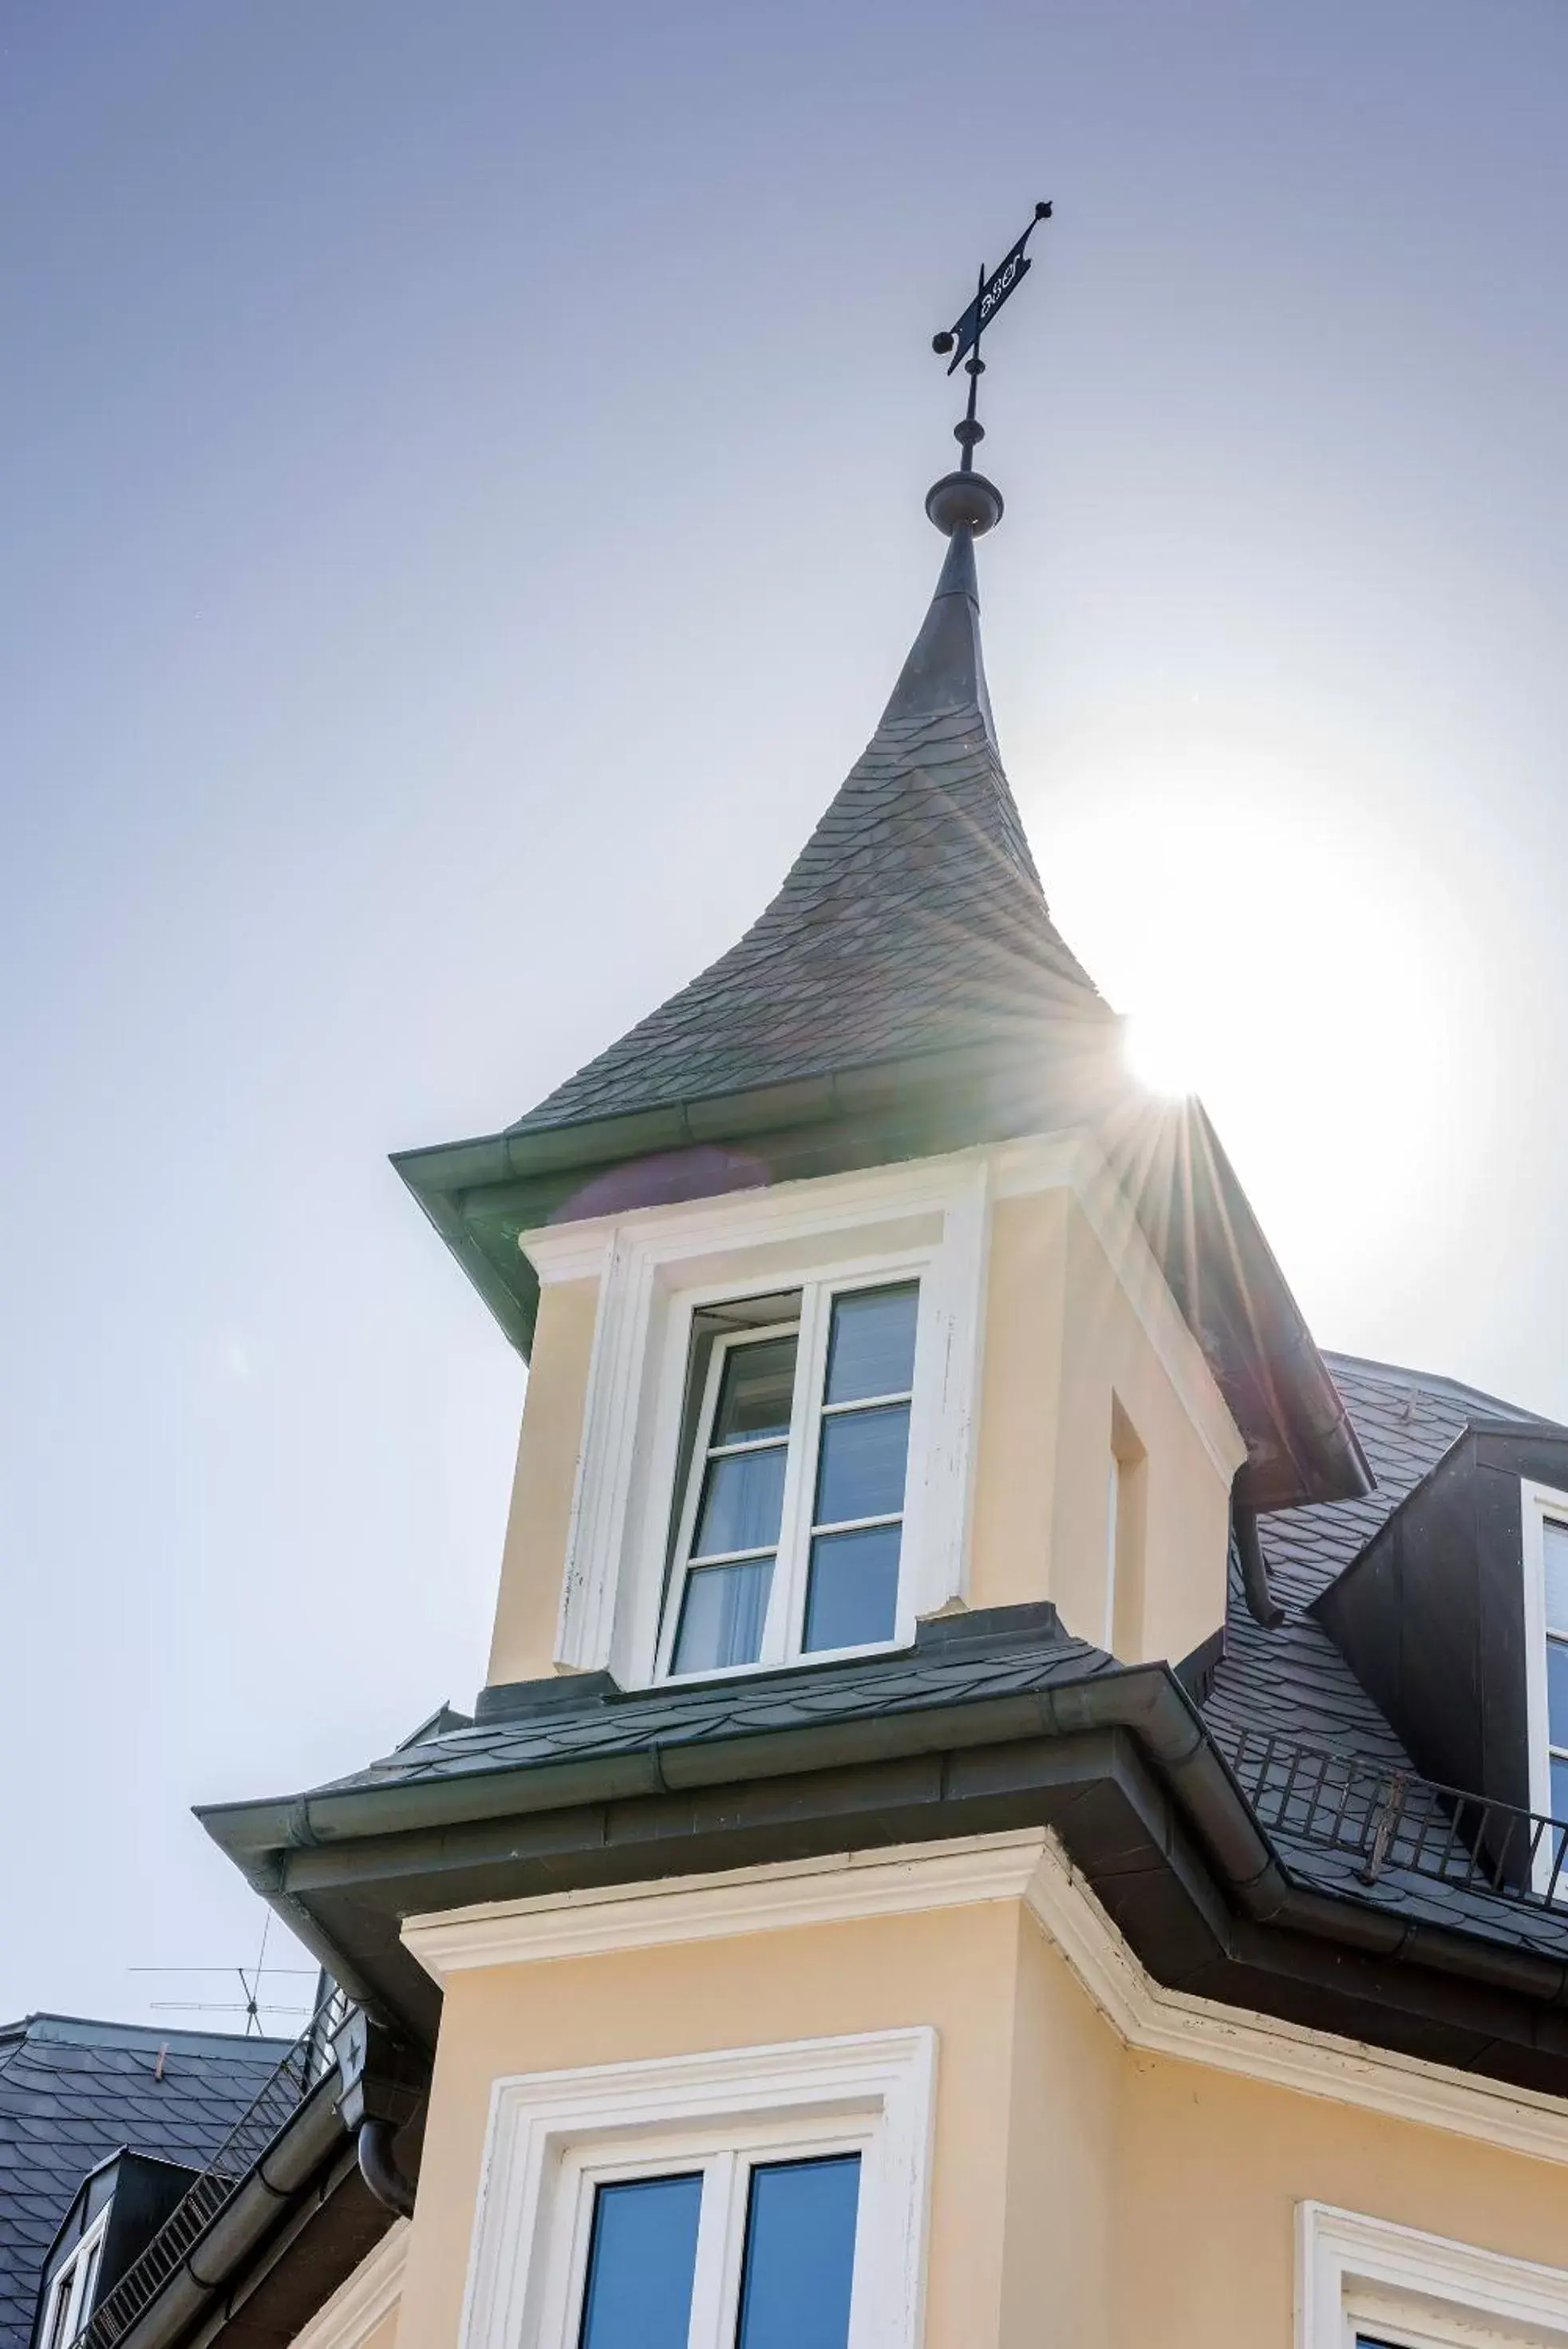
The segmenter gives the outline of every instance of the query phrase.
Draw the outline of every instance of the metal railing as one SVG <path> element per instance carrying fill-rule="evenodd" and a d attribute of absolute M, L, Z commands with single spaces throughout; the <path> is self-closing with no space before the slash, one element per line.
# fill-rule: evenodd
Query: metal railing
<path fill-rule="evenodd" d="M 1274 1834 L 1357 1857 L 1359 1880 L 1371 1887 L 1389 1869 L 1405 1870 L 1457 1889 L 1485 1892 L 1532 1909 L 1547 1909 L 1568 1903 L 1568 1825 L 1401 1771 L 1256 1732 L 1243 1731 L 1217 1741 L 1262 1826 Z"/>
<path fill-rule="evenodd" d="M 77 2336 L 72 2349 L 111 2349 L 126 2335 L 230 2200 L 333 2061 L 329 2037 L 348 2012 L 343 1993 L 333 1986 L 306 2030 L 272 2071 L 253 2103 L 238 2119 L 155 2235 L 97 2308 L 87 2326 Z"/>

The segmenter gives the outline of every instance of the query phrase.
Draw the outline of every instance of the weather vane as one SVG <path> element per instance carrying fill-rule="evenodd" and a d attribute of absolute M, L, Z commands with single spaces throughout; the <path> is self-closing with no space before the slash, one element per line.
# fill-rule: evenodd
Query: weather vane
<path fill-rule="evenodd" d="M 979 354 L 982 333 L 1033 265 L 1025 250 L 1035 225 L 1052 216 L 1053 203 L 1042 201 L 1035 205 L 1033 218 L 996 269 L 989 274 L 981 265 L 976 295 L 953 326 L 933 336 L 932 347 L 939 356 L 950 356 L 949 376 L 963 364 L 971 379 L 965 417 L 954 429 L 954 436 L 961 444 L 961 473 L 972 472 L 974 446 L 985 434 L 976 417 L 978 382 L 985 364 Z"/>

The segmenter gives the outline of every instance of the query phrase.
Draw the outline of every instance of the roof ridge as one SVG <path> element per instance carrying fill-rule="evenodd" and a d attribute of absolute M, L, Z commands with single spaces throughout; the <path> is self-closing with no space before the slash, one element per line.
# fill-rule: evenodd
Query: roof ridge
<path fill-rule="evenodd" d="M 1407 1365 L 1325 1348 L 1323 1354 L 1332 1371 L 1340 1363 L 1356 1371 L 1385 1373 L 1454 1401 L 1476 1404 L 1511 1418 L 1536 1423 L 1547 1426 L 1562 1426 L 1567 1423 L 1444 1373 L 1433 1373 Z"/>

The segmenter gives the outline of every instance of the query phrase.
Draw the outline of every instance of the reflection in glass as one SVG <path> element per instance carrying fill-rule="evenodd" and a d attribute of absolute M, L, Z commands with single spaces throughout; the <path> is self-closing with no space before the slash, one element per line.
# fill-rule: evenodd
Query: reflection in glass
<path fill-rule="evenodd" d="M 709 1461 L 692 1554 L 699 1558 L 772 1547 L 778 1537 L 786 1455 L 783 1445 L 720 1456 Z"/>
<path fill-rule="evenodd" d="M 1552 1746 L 1568 1747 L 1568 1643 L 1550 1639 L 1547 1643 L 1548 1707 L 1549 1742 Z"/>
<path fill-rule="evenodd" d="M 830 1404 L 909 1392 L 912 1385 L 915 1333 L 919 1291 L 917 1283 L 898 1287 L 843 1294 L 834 1303 L 825 1401 Z"/>
<path fill-rule="evenodd" d="M 712 1445 L 788 1435 L 791 1415 L 797 1343 L 794 1334 L 732 1346 L 726 1355 L 711 1441 Z"/>
<path fill-rule="evenodd" d="M 1550 1767 L 1551 1785 L 1551 1815 L 1554 1821 L 1568 1824 L 1568 1757 L 1552 1756 Z"/>
<path fill-rule="evenodd" d="M 1568 1525 L 1548 1518 L 1542 1526 L 1545 1575 L 1545 1607 L 1548 1627 L 1568 1632 Z"/>
<path fill-rule="evenodd" d="M 736 2349 L 845 2349 L 848 2336 L 860 2163 L 858 2154 L 821 2159 L 760 2165 L 752 2172 Z"/>
<path fill-rule="evenodd" d="M 825 1417 L 822 1425 L 815 1522 L 820 1525 L 839 1524 L 870 1517 L 898 1515 L 903 1507 L 909 1413 L 907 1403 Z"/>
<path fill-rule="evenodd" d="M 884 1641 L 892 1638 L 896 1624 L 900 1526 L 895 1524 L 851 1532 L 817 1536 L 812 1542 L 803 1649 L 812 1651 Z"/>
<path fill-rule="evenodd" d="M 760 1656 L 774 1563 L 770 1557 L 736 1565 L 692 1568 L 687 1575 L 671 1666 L 676 1674 L 709 1671 L 756 1661 Z"/>
<path fill-rule="evenodd" d="M 596 2192 L 579 2349 L 687 2349 L 702 2179 L 701 2174 L 600 2185 Z"/>

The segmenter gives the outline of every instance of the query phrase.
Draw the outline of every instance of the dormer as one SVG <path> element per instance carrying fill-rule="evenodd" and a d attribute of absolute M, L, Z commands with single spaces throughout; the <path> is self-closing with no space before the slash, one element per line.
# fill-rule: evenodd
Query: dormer
<path fill-rule="evenodd" d="M 399 1168 L 531 1368 L 484 1711 L 536 1703 L 554 1675 L 603 1674 L 621 1688 L 785 1670 L 911 1645 L 924 1622 L 969 1609 L 1052 1605 L 1069 1631 L 1127 1661 L 1199 1658 L 1220 1638 L 1233 1516 L 1366 1491 L 1370 1479 L 1338 1397 L 1200 1108 L 1152 1101 L 1126 1073 L 1117 1021 L 1054 925 L 1000 757 L 981 658 L 974 542 L 1001 517 L 1001 495 L 976 474 L 938 482 L 927 511 L 950 541 L 931 605 L 878 726 L 767 909 L 731 951 L 502 1134 L 401 1157 Z"/>

